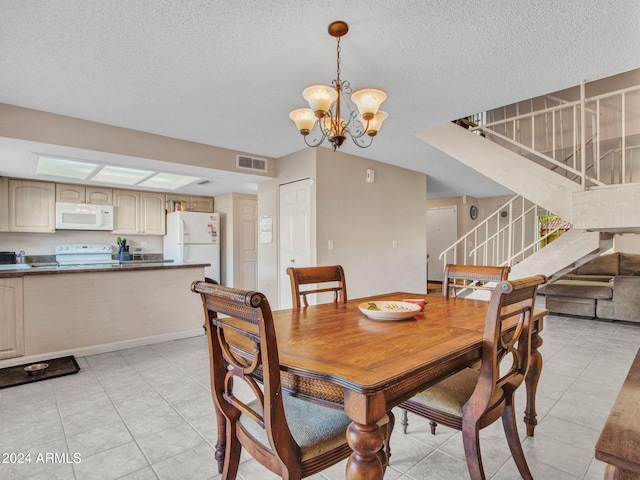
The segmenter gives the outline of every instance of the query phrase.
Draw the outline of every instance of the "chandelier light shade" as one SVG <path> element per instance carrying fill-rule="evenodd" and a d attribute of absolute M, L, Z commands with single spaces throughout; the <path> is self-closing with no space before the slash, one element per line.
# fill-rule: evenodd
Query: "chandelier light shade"
<path fill-rule="evenodd" d="M 371 136 L 375 136 L 379 130 L 381 125 L 388 116 L 386 112 L 382 111 L 378 111 L 378 112 L 374 114 L 372 118 L 368 121 L 366 133 Z M 365 123 L 364 117 L 361 121 L 361 123 Z"/>
<path fill-rule="evenodd" d="M 292 111 L 289 115 L 290 119 L 294 121 L 301 134 L 308 135 L 313 128 L 316 122 L 317 118 L 312 110 L 308 108 L 301 108 Z"/>
<path fill-rule="evenodd" d="M 385 101 L 387 96 L 383 91 L 376 89 L 363 89 L 352 93 L 351 100 L 356 104 L 361 115 L 364 120 L 371 120 L 378 111 L 381 103 Z"/>
<path fill-rule="evenodd" d="M 303 92 L 303 97 L 309 104 L 309 108 L 301 108 L 292 111 L 289 116 L 303 136 L 306 144 L 312 147 L 317 147 L 327 138 L 334 151 L 341 146 L 348 135 L 358 147 L 365 148 L 371 145 L 381 126 L 388 115 L 379 109 L 381 104 L 386 100 L 387 96 L 385 92 L 378 89 L 368 88 L 352 92 L 349 82 L 340 78 L 340 38 L 348 33 L 348 25 L 342 21 L 336 21 L 329 25 L 328 31 L 331 36 L 337 38 L 337 52 L 336 59 L 337 69 L 336 79 L 332 80 L 332 85 L 315 85 L 307 87 Z"/>
<path fill-rule="evenodd" d="M 309 104 L 311 109 L 315 114 L 315 115 L 323 118 L 338 97 L 338 94 L 334 88 L 324 85 L 314 85 L 307 88 L 303 91 L 303 97 Z"/>

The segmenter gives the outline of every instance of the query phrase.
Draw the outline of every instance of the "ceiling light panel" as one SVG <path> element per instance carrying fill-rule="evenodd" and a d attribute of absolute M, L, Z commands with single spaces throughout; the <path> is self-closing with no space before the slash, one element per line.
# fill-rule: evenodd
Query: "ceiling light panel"
<path fill-rule="evenodd" d="M 39 156 L 36 168 L 36 174 L 41 175 L 47 175 L 78 179 L 85 179 L 93 173 L 99 166 L 98 164 L 62 159 L 51 157 Z"/>
<path fill-rule="evenodd" d="M 137 184 L 153 174 L 154 172 L 150 171 L 111 166 L 105 166 L 90 180 L 92 181 L 106 183 L 111 183 L 121 185 L 127 185 L 132 186 Z"/>
<path fill-rule="evenodd" d="M 139 186 L 151 188 L 155 188 L 175 190 L 176 189 L 200 180 L 202 178 L 183 175 L 164 173 L 159 173 L 149 178 L 140 183 Z"/>

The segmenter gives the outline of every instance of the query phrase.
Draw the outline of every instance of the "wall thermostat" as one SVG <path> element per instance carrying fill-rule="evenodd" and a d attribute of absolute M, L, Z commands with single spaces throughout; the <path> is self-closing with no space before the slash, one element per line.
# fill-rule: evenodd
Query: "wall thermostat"
<path fill-rule="evenodd" d="M 477 218 L 478 214 L 478 210 L 476 206 L 474 205 L 473 204 L 470 208 L 469 212 L 470 216 L 471 219 L 474 220 Z"/>

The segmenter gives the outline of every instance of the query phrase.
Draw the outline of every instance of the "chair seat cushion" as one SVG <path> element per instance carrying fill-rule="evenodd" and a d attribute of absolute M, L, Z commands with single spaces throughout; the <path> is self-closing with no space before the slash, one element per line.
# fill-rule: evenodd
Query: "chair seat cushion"
<path fill-rule="evenodd" d="M 338 447 L 346 442 L 346 430 L 351 421 L 343 411 L 326 407 L 288 395 L 283 395 L 283 401 L 285 414 L 292 436 L 301 449 L 302 461 L 314 457 Z M 245 429 L 265 446 L 270 448 L 265 430 L 245 415 L 241 415 L 240 422 Z M 262 413 L 259 404 L 256 400 L 248 403 L 249 407 L 258 412 Z M 378 424 L 382 426 L 389 421 L 386 415 Z"/>
<path fill-rule="evenodd" d="M 411 400 L 452 415 L 462 417 L 462 406 L 469 400 L 476 386 L 479 376 L 479 372 L 470 368 L 466 368 L 414 396 Z M 502 397 L 498 390 L 491 400 L 491 405 L 498 403 Z"/>

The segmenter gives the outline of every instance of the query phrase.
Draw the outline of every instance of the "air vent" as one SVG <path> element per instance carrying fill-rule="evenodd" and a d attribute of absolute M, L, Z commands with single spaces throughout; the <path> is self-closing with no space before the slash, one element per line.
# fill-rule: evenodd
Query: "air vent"
<path fill-rule="evenodd" d="M 249 157 L 241 155 L 237 155 L 237 168 L 256 170 L 263 172 L 267 172 L 267 160 L 263 159 Z"/>
<path fill-rule="evenodd" d="M 207 185 L 212 183 L 212 181 L 210 180 L 204 180 L 196 183 L 198 184 L 196 185 Z"/>

